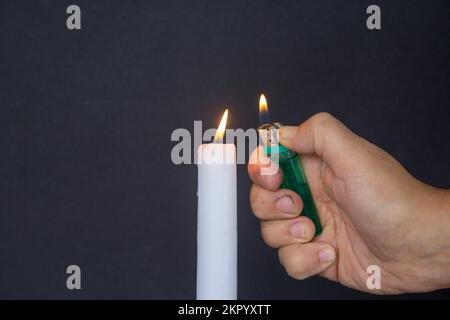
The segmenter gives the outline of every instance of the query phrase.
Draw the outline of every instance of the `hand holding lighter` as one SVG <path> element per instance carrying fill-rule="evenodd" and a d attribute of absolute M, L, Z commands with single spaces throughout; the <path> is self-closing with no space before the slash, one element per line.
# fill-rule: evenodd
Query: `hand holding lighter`
<path fill-rule="evenodd" d="M 316 230 L 315 235 L 320 235 L 322 231 L 322 226 L 319 217 L 306 176 L 298 155 L 294 152 L 290 150 L 278 143 L 278 131 L 282 126 L 279 122 L 264 124 L 257 129 L 264 146 L 265 154 L 278 164 L 283 173 L 283 179 L 281 187 L 295 192 L 302 198 L 304 207 L 301 214 L 311 219 L 315 226 Z"/>

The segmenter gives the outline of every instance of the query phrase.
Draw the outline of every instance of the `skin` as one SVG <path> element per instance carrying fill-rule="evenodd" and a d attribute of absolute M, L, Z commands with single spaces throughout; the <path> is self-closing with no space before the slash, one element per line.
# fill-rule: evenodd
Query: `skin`
<path fill-rule="evenodd" d="M 282 179 L 282 171 L 269 175 L 261 175 L 261 169 L 271 164 L 260 148 L 254 151 L 249 162 L 248 170 L 253 183 L 250 193 L 250 201 L 253 212 L 261 221 L 261 230 L 263 238 L 268 245 L 278 249 L 280 262 L 291 277 L 301 280 L 317 274 L 355 289 L 376 294 L 394 294 L 410 292 L 424 292 L 450 287 L 450 191 L 433 187 L 420 182 L 411 175 L 388 153 L 353 133 L 330 114 L 320 112 L 297 127 L 283 127 L 280 131 L 280 143 L 301 155 L 301 159 L 323 227 L 323 234 L 313 239 L 315 228 L 311 220 L 301 216 L 302 200 L 294 191 L 279 189 Z M 371 265 L 378 265 L 381 270 L 381 289 L 368 289 L 366 282 L 369 276 L 366 268 Z"/>

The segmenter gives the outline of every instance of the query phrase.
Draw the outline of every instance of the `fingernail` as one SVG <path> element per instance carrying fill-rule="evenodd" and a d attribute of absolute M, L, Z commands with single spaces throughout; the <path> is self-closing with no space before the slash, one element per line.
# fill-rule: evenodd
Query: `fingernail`
<path fill-rule="evenodd" d="M 276 207 L 281 211 L 288 214 L 296 214 L 295 209 L 295 205 L 293 200 L 290 195 L 285 195 L 276 201 Z"/>
<path fill-rule="evenodd" d="M 290 231 L 291 235 L 295 237 L 296 238 L 302 239 L 306 239 L 306 230 L 305 226 L 301 223 L 295 223 L 295 224 L 291 226 Z"/>
<path fill-rule="evenodd" d="M 295 126 L 283 126 L 280 130 L 280 139 L 288 140 L 294 138 L 295 134 L 296 136 L 297 127 Z"/>
<path fill-rule="evenodd" d="M 320 262 L 323 263 L 329 263 L 335 260 L 335 253 L 333 249 L 329 247 L 323 248 L 325 249 L 320 250 L 319 254 L 318 254 Z"/>

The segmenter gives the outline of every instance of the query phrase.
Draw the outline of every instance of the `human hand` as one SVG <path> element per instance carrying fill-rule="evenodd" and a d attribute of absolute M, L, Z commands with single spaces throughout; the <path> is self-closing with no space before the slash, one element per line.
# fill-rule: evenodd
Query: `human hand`
<path fill-rule="evenodd" d="M 279 259 L 289 275 L 300 280 L 317 274 L 352 288 L 373 293 L 393 294 L 397 293 L 429 291 L 450 286 L 450 191 L 429 186 L 415 179 L 389 154 L 353 133 L 335 118 L 327 113 L 319 113 L 297 127 L 283 127 L 280 131 L 280 143 L 301 155 L 301 159 L 323 227 L 323 233 L 313 239 L 315 230 L 312 221 L 306 217 L 298 216 L 302 209 L 302 200 L 294 191 L 279 189 L 282 179 L 282 171 L 272 175 L 260 175 L 261 168 L 268 165 L 268 160 L 259 149 L 252 154 L 248 167 L 249 174 L 254 183 L 251 189 L 250 198 L 252 209 L 261 222 L 261 231 L 266 244 L 279 249 Z M 371 265 L 378 265 L 381 269 L 381 290 L 369 290 L 366 283 L 368 277 L 367 267 Z"/>

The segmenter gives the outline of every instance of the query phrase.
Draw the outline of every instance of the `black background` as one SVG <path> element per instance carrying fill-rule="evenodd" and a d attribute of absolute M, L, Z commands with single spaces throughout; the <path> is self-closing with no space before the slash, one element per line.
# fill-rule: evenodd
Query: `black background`
<path fill-rule="evenodd" d="M 196 165 L 175 166 L 170 160 L 171 132 L 178 127 L 193 130 L 193 120 L 203 120 L 205 127 L 216 127 L 225 105 L 230 107 L 231 127 L 248 128 L 257 126 L 257 104 L 260 91 L 267 93 L 273 118 L 295 125 L 318 111 L 329 111 L 356 132 L 390 152 L 412 173 L 425 182 L 442 187 L 450 187 L 449 149 L 450 5 L 449 1 L 182 1 L 2 1 L 0 8 L 0 298 L 195 298 L 196 212 Z M 244 166 L 238 168 L 239 250 L 239 298 L 374 298 L 317 277 L 300 282 L 289 278 L 277 261 L 277 252 L 264 244 L 259 233 L 259 223 L 251 213 L 248 202 L 249 180 Z M 81 265 L 82 273 L 82 291 L 69 291 L 66 287 L 66 267 L 71 264 Z M 66 7 L 72 3 L 80 5 L 82 13 L 82 30 L 70 31 L 66 28 Z M 375 3 L 382 9 L 382 30 L 370 31 L 366 28 L 366 7 Z M 429 294 L 409 295 L 403 297 L 448 298 L 449 290 Z"/>

